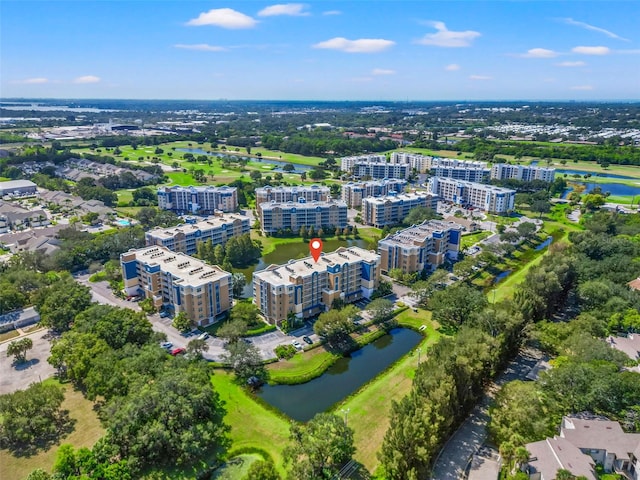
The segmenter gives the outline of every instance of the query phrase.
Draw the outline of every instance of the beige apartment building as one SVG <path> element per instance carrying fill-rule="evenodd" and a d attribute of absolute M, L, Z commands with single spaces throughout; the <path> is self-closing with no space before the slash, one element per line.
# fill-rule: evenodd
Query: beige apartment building
<path fill-rule="evenodd" d="M 255 304 L 270 323 L 279 325 L 292 314 L 299 318 L 309 318 L 330 309 L 334 300 L 339 299 L 347 303 L 370 297 L 379 284 L 380 272 L 380 256 L 374 252 L 357 247 L 340 247 L 335 252 L 323 254 L 316 263 L 312 257 L 291 261 L 284 265 L 271 265 L 264 270 L 253 273 L 253 294 Z"/>
<path fill-rule="evenodd" d="M 411 210 L 417 207 L 425 207 L 433 209 L 435 211 L 437 207 L 438 196 L 427 192 L 412 193 L 389 195 L 385 197 L 371 197 L 362 199 L 362 219 L 363 223 L 374 226 L 377 228 L 382 228 L 387 225 L 396 225 L 401 223 Z"/>
<path fill-rule="evenodd" d="M 407 181 L 403 179 L 395 179 L 387 179 L 375 181 L 353 182 L 348 182 L 342 186 L 342 200 L 346 203 L 349 208 L 354 208 L 361 207 L 363 198 L 385 196 L 393 192 L 402 193 L 405 189 L 407 185 Z"/>
<path fill-rule="evenodd" d="M 378 252 L 380 259 L 382 273 L 387 273 L 393 269 L 399 269 L 406 273 L 410 273 L 434 270 L 448 259 L 456 260 L 460 249 L 460 244 L 462 227 L 456 223 L 437 220 L 430 220 L 389 235 L 378 243 Z"/>
<path fill-rule="evenodd" d="M 151 246 L 122 253 L 120 258 L 123 274 L 124 290 L 127 295 L 142 295 L 151 299 L 156 308 L 163 308 L 174 313 L 184 312 L 197 326 L 206 326 L 225 318 L 232 305 L 232 279 L 230 273 L 182 253 L 173 252 L 163 247 Z"/>
<path fill-rule="evenodd" d="M 516 191 L 495 186 L 441 177 L 433 177 L 429 179 L 429 191 L 439 196 L 441 200 L 451 202 L 458 205 L 476 208 L 490 213 L 503 214 L 508 212 L 514 209 Z"/>

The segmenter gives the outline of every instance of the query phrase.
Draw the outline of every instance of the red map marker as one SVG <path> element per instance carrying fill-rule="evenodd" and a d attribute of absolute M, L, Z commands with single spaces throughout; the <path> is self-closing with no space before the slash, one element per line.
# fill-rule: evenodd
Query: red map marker
<path fill-rule="evenodd" d="M 322 241 L 320 238 L 315 238 L 310 241 L 310 250 L 311 254 L 315 261 L 316 262 L 317 262 L 321 255 L 323 246 Z"/>

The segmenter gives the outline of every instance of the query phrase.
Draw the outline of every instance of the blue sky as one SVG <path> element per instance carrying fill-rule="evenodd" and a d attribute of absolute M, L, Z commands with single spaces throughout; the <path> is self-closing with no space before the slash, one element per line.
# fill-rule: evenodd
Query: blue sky
<path fill-rule="evenodd" d="M 195 1 L 56 1 L 2 0 L 0 7 L 0 96 L 11 97 L 206 99 L 385 100 L 640 99 L 640 1 L 405 1 L 311 1 L 303 3 L 277 3 L 237 0 L 203 2 Z"/>

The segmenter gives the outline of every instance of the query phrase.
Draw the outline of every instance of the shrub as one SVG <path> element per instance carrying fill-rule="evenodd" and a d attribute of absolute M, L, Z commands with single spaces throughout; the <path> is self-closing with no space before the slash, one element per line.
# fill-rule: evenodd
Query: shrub
<path fill-rule="evenodd" d="M 285 359 L 289 359 L 293 357 L 295 355 L 296 351 L 295 347 L 292 346 L 294 345 L 280 345 L 275 348 L 275 352 L 278 358 Z"/>

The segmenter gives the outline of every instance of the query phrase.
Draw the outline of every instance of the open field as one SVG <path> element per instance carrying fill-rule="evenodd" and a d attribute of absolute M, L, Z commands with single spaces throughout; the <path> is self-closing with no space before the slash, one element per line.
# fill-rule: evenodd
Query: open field
<path fill-rule="evenodd" d="M 490 236 L 492 232 L 486 231 L 479 231 L 472 233 L 468 234 L 464 234 L 461 239 L 461 243 L 460 248 L 462 250 L 466 249 Z"/>
<path fill-rule="evenodd" d="M 231 426 L 230 437 L 232 441 L 231 449 L 252 447 L 264 450 L 270 454 L 279 470 L 284 473 L 283 467 L 282 450 L 288 441 L 289 431 L 289 423 L 284 416 L 278 415 L 255 400 L 242 388 L 234 382 L 233 375 L 223 370 L 217 370 L 211 379 L 213 386 L 225 403 L 226 410 L 225 423 Z"/>
<path fill-rule="evenodd" d="M 92 447 L 98 439 L 102 436 L 104 431 L 101 426 L 93 407 L 93 403 L 85 399 L 81 393 L 74 390 L 70 384 L 65 384 L 65 399 L 63 403 L 63 409 L 69 410 L 69 416 L 74 422 L 74 430 L 46 451 L 42 451 L 33 457 L 15 457 L 6 450 L 0 450 L 0 477 L 4 480 L 23 480 L 33 469 L 40 468 L 50 471 L 54 463 L 58 447 L 62 444 L 72 444 L 75 448 L 86 447 Z M 45 383 L 59 384 L 58 380 L 48 379 Z"/>

